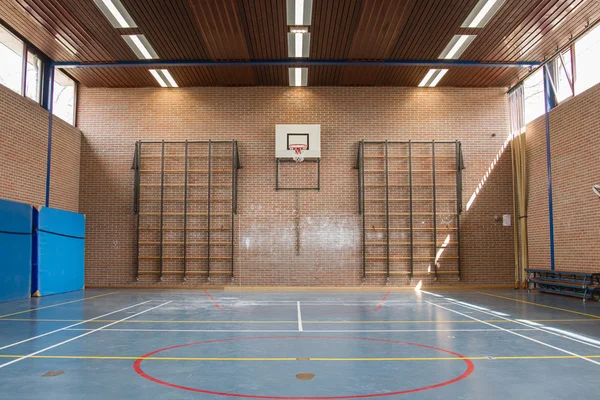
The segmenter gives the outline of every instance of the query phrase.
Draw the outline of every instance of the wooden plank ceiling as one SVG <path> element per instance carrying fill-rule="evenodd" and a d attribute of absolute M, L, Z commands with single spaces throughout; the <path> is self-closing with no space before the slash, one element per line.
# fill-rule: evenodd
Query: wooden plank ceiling
<path fill-rule="evenodd" d="M 0 0 L 0 20 L 56 61 L 103 62 L 137 60 L 120 35 L 143 33 L 163 60 L 271 60 L 287 58 L 286 0 L 120 0 L 139 27 L 127 29 L 115 29 L 91 0 Z M 460 27 L 478 0 L 313 0 L 310 58 L 325 60 L 395 60 L 404 59 L 435 60 L 455 34 L 477 34 L 476 38 L 460 59 L 499 62 L 540 61 L 600 16 L 600 3 L 596 0 L 508 0 L 484 29 L 464 29 Z M 288 86 L 287 67 L 268 67 L 170 67 L 169 70 L 180 86 Z M 321 66 L 309 68 L 309 86 L 349 85 L 370 86 L 416 86 L 428 70 L 422 67 L 378 67 Z M 145 68 L 94 68 L 68 70 L 83 85 L 93 87 L 131 87 L 158 86 Z M 480 87 L 507 86 L 515 82 L 525 70 L 502 68 L 454 67 L 440 82 L 440 86 Z M 58 42 L 57 37 L 69 43 L 77 52 L 73 55 Z"/>

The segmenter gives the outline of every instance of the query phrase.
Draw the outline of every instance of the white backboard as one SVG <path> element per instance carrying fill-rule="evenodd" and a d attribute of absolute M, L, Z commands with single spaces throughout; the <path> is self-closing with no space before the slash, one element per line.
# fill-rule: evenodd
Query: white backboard
<path fill-rule="evenodd" d="M 278 124 L 276 127 L 276 158 L 294 158 L 294 151 L 289 149 L 289 144 L 306 144 L 309 148 L 302 153 L 305 158 L 321 158 L 320 124 Z"/>

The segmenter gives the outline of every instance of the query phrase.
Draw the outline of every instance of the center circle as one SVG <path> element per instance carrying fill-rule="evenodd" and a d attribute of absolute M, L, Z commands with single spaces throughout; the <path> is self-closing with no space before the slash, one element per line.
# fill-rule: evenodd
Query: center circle
<path fill-rule="evenodd" d="M 438 388 L 456 383 L 466 378 L 474 372 L 474 366 L 472 361 L 464 356 L 449 350 L 434 347 L 422 344 L 386 339 L 359 338 L 332 336 L 264 336 L 262 337 L 232 338 L 213 340 L 176 345 L 156 350 L 142 356 L 135 361 L 133 367 L 136 373 L 142 377 L 155 383 L 172 388 L 194 392 L 222 396 L 259 399 L 276 399 L 297 400 L 301 399 L 314 400 L 355 399 L 400 395 L 424 391 Z M 191 387 L 176 384 L 157 378 L 146 373 L 142 368 L 142 363 L 148 358 L 169 350 L 187 347 L 239 341 L 272 340 L 278 339 L 292 339 L 296 340 L 311 339 L 334 340 L 364 341 L 369 342 L 391 343 L 400 345 L 404 345 L 441 352 L 454 357 L 464 362 L 466 366 L 465 371 L 460 375 L 448 380 L 431 385 L 383 393 L 371 393 L 359 395 L 319 396 L 286 396 L 258 395 L 239 393 L 222 392 Z"/>

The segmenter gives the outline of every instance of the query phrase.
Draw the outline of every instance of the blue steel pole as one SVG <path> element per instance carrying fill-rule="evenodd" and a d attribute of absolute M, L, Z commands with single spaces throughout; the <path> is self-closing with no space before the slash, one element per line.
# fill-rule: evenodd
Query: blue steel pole
<path fill-rule="evenodd" d="M 49 112 L 48 129 L 47 159 L 46 183 L 45 202 L 45 206 L 49 207 L 50 194 L 51 174 L 52 139 L 53 127 L 53 103 L 54 81 L 55 65 L 50 59 L 46 62 L 43 81 L 44 94 L 43 99 L 43 107 Z"/>
<path fill-rule="evenodd" d="M 551 270 L 555 270 L 555 257 L 554 234 L 553 207 L 553 195 L 552 172 L 550 137 L 550 124 L 549 111 L 556 107 L 556 98 L 551 80 L 551 64 L 548 64 L 543 67 L 544 73 L 545 118 L 546 130 L 546 144 L 548 187 L 549 223 L 550 254 L 551 262 Z"/>

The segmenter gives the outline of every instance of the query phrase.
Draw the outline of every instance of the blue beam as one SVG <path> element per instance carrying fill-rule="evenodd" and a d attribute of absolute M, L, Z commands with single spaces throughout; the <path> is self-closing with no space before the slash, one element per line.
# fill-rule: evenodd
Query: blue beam
<path fill-rule="evenodd" d="M 301 67 L 314 66 L 375 66 L 379 67 L 390 66 L 405 66 L 438 68 L 469 67 L 526 68 L 533 68 L 539 66 L 539 62 L 530 61 L 522 62 L 490 62 L 455 60 L 391 60 L 369 61 L 339 60 L 282 59 L 284 60 L 258 60 L 236 61 L 192 60 L 146 60 L 84 63 L 78 62 L 56 62 L 55 67 L 60 68 L 103 68 L 142 67 L 146 68 L 159 67 L 190 66 L 232 67 L 277 66 Z"/>
<path fill-rule="evenodd" d="M 549 63 L 543 67 L 544 73 L 545 119 L 546 129 L 547 177 L 548 181 L 549 229 L 550 249 L 551 266 L 551 270 L 555 270 L 555 258 L 554 235 L 553 206 L 553 195 L 552 172 L 550 137 L 550 123 L 549 112 L 557 106 L 556 95 L 551 79 L 553 64 Z"/>

